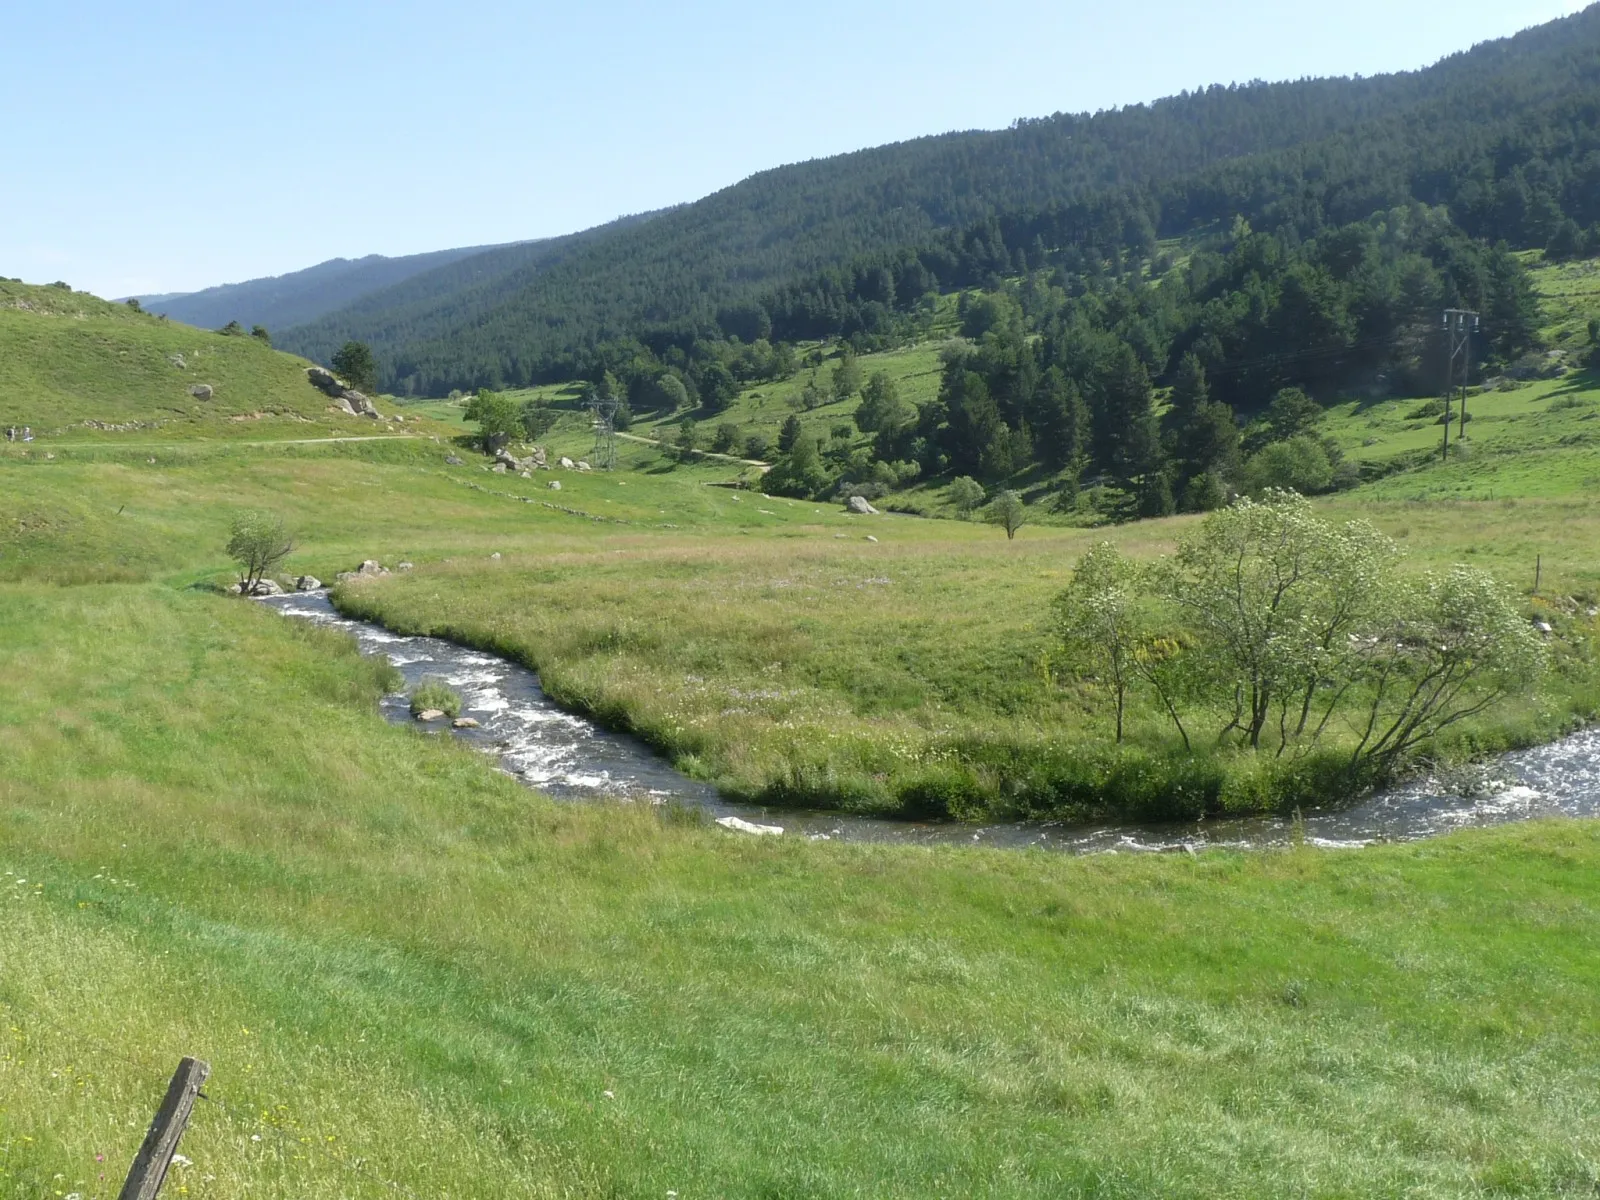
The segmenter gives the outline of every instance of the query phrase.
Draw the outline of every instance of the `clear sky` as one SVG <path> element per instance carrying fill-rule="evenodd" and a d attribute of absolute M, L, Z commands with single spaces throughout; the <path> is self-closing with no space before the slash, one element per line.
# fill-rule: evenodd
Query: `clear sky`
<path fill-rule="evenodd" d="M 399 254 L 552 235 L 701 196 L 770 166 L 953 129 L 1002 127 L 1017 117 L 1122 106 L 1210 83 L 1403 70 L 1584 7 L 1568 0 L 1348 0 L 1333 6 L 1269 0 L 916 0 L 814 0 L 783 4 L 697 0 L 650 4 L 624 0 L 396 2 L 183 3 L 167 0 L 0 1 L 0 275 L 69 283 L 104 295 L 185 290 L 297 269 L 334 256 Z"/>

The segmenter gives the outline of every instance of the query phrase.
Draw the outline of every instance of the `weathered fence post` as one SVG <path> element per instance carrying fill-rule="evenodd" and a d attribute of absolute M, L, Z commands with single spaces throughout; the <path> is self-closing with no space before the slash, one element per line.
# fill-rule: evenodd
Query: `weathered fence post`
<path fill-rule="evenodd" d="M 169 1085 L 165 1098 L 156 1113 L 119 1195 L 119 1200 L 154 1200 L 161 1188 L 179 1141 L 188 1121 L 196 1098 L 209 1073 L 209 1064 L 186 1056 L 180 1063 Z"/>

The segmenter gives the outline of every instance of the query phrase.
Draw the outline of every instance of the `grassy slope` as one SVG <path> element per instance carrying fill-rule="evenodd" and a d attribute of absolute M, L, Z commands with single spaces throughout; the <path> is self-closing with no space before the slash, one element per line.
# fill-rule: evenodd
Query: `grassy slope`
<path fill-rule="evenodd" d="M 1600 836 L 1585 824 L 1548 824 L 1366 852 L 1097 859 L 740 840 L 626 810 L 552 805 L 529 795 L 474 756 L 375 718 L 373 674 L 341 641 L 244 604 L 154 584 L 51 589 L 1 585 L 0 746 L 0 1191 L 109 1197 L 178 1054 L 204 1054 L 215 1068 L 175 1182 L 188 1197 L 393 1195 L 389 1181 L 426 1196 L 800 1195 L 1175 1196 L 1591 1194 L 1600 1150 L 1594 989 L 1599 983 Z"/>
<path fill-rule="evenodd" d="M 304 360 L 273 351 L 252 337 L 228 337 L 157 318 L 83 293 L 0 281 L 0 426 L 30 425 L 37 437 L 80 440 L 97 436 L 85 422 L 137 426 L 169 437 L 316 436 L 375 433 L 375 424 L 329 411 L 329 400 L 306 381 Z M 188 390 L 199 383 L 215 389 L 211 400 L 197 400 Z"/>

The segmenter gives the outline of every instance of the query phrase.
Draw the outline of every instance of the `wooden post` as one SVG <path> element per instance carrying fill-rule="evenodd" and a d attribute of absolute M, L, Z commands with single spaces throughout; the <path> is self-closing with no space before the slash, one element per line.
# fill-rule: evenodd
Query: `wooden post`
<path fill-rule="evenodd" d="M 156 1113 L 119 1195 L 119 1200 L 154 1200 L 161 1188 L 179 1141 L 189 1119 L 196 1097 L 209 1074 L 209 1064 L 186 1056 L 180 1063 L 170 1082 L 165 1098 Z"/>
<path fill-rule="evenodd" d="M 1542 576 L 1542 555 L 1536 555 L 1536 572 L 1535 585 L 1533 590 L 1533 594 L 1537 595 L 1540 589 Z"/>

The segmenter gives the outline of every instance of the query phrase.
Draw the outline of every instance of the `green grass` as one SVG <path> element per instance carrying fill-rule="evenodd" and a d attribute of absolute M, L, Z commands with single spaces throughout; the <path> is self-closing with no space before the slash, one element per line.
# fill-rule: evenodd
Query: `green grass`
<path fill-rule="evenodd" d="M 83 293 L 0 280 L 0 427 L 30 426 L 37 439 L 34 454 L 50 452 L 58 442 L 150 440 L 293 438 L 364 435 L 385 431 L 381 423 L 342 414 L 306 380 L 306 360 L 273 351 L 253 336 L 227 336 L 168 321 Z M 213 388 L 211 399 L 198 399 L 189 390 L 200 384 Z"/>
<path fill-rule="evenodd" d="M 1014 543 L 990 527 L 898 517 L 817 519 L 760 537 L 688 531 L 641 537 L 605 532 L 577 546 L 510 551 L 492 572 L 468 558 L 428 564 L 404 579 L 353 582 L 339 591 L 342 605 L 403 631 L 441 634 L 511 655 L 539 669 L 552 696 L 611 725 L 639 732 L 689 770 L 735 795 L 776 805 L 977 816 L 1035 813 L 1169 817 L 1262 804 L 1261 794 L 1243 790 L 1260 766 L 1250 756 L 1182 756 L 1165 718 L 1153 705 L 1134 714 L 1126 748 L 1112 748 L 1109 706 L 1092 687 L 1061 686 L 1048 669 L 1057 652 L 1050 627 L 1050 601 L 1066 584 L 1076 557 L 1104 532 L 1024 528 Z M 1600 589 L 1600 512 L 1591 501 L 1422 506 L 1362 503 L 1352 498 L 1330 507 L 1336 515 L 1368 517 L 1398 537 L 1414 568 L 1475 561 L 1509 580 L 1532 582 L 1536 555 L 1541 555 L 1545 594 L 1595 596 Z M 1600 676 L 1589 648 L 1600 629 L 1583 613 L 1551 612 L 1570 648 L 1543 693 L 1473 724 L 1440 752 L 1461 754 L 1542 740 L 1600 707 Z M 1168 551 L 1190 518 L 1126 527 L 1110 535 L 1141 558 Z M 1335 798 L 1293 790 L 1267 793 L 1266 802 L 1291 807 Z"/>
<path fill-rule="evenodd" d="M 1094 532 L 1027 526 L 1013 543 L 986 526 L 844 511 L 719 487 L 740 469 L 624 442 L 621 472 L 499 475 L 458 447 L 459 409 L 414 405 L 420 436 L 326 443 L 322 419 L 189 420 L 121 433 L 77 429 L 26 448 L 0 446 L 0 1195 L 113 1197 L 179 1055 L 199 1054 L 214 1068 L 166 1193 L 188 1197 L 615 1196 L 1594 1196 L 1599 1182 L 1600 826 L 1552 821 L 1369 850 L 1093 857 L 740 838 L 670 810 L 551 803 L 499 773 L 484 756 L 377 715 L 389 674 L 343 638 L 214 592 L 234 511 L 276 509 L 298 535 L 283 573 L 330 577 L 368 557 L 417 569 L 350 589 L 348 599 L 395 622 L 491 644 L 541 666 L 553 693 L 668 745 L 687 769 L 753 792 L 788 779 L 861 797 L 951 738 L 1006 748 L 1104 743 L 1094 698 L 1044 684 L 1047 603 Z M 1540 556 L 1544 589 L 1529 605 L 1558 623 L 1568 669 L 1544 696 L 1478 729 L 1479 747 L 1548 735 L 1593 696 L 1582 649 L 1600 635 L 1569 599 L 1600 596 L 1600 519 L 1581 407 L 1594 393 L 1551 383 L 1487 399 L 1470 459 L 1398 472 L 1322 503 L 1329 514 L 1366 516 L 1403 542 L 1414 565 L 1474 561 L 1526 589 Z M 43 379 L 63 424 L 120 413 L 167 418 L 166 338 L 201 334 L 108 308 L 0 314 L 0 405 Z M 262 411 L 300 368 L 238 339 L 217 339 L 252 355 L 217 393 Z M 1403 460 L 1415 432 L 1382 406 L 1331 420 L 1355 454 L 1372 419 Z M 1133 554 L 1160 554 L 1187 525 L 1184 518 L 1114 531 Z M 780 397 L 743 396 L 741 421 L 776 425 L 789 410 Z M 591 434 L 575 419 L 551 443 L 580 458 Z M 935 351 L 896 351 L 908 388 Z"/>
<path fill-rule="evenodd" d="M 802 1195 L 1169 1196 L 1592 1195 L 1600 1146 L 1596 1010 L 1600 837 L 1588 823 L 1549 823 L 1370 851 L 1091 858 L 739 839 L 628 808 L 553 806 L 498 775 L 478 756 L 378 720 L 376 674 L 342 639 L 211 594 L 128 584 L 0 591 L 0 908 L 0 1191 L 110 1197 L 179 1054 L 204 1055 L 214 1068 L 170 1187 L 190 1197 L 418 1194 L 430 1196 Z"/>

